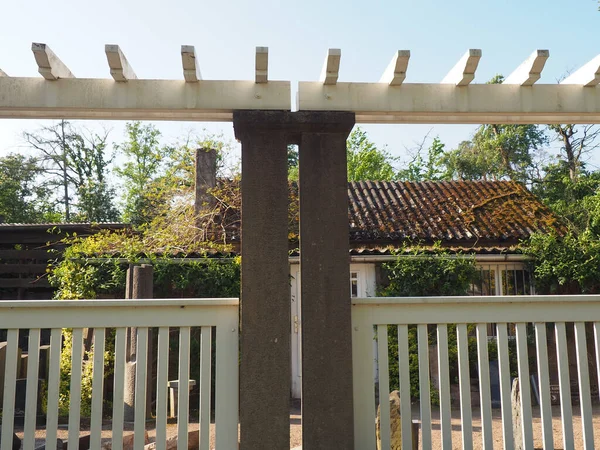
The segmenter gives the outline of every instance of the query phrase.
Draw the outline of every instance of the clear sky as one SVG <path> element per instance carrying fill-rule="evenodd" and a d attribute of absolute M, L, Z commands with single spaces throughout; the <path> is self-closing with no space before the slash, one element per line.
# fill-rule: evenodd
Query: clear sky
<path fill-rule="evenodd" d="M 549 49 L 551 54 L 539 83 L 553 83 L 568 71 L 576 69 L 600 53 L 600 14 L 596 0 L 548 0 L 444 1 L 438 0 L 402 1 L 302 0 L 294 2 L 267 0 L 261 2 L 244 0 L 199 1 L 115 0 L 93 1 L 77 0 L 0 0 L 0 68 L 12 76 L 39 76 L 30 47 L 32 42 L 47 43 L 78 78 L 110 78 L 104 50 L 104 44 L 119 44 L 139 78 L 182 79 L 180 45 L 195 45 L 203 79 L 253 79 L 255 46 L 269 46 L 269 79 L 291 80 L 293 92 L 297 82 L 318 79 L 327 49 L 333 47 L 342 49 L 340 81 L 378 81 L 396 49 L 409 49 L 411 53 L 406 82 L 439 82 L 468 48 L 481 48 L 482 56 L 474 83 L 483 83 L 497 73 L 508 75 L 535 49 Z M 451 148 L 472 133 L 474 126 L 440 125 L 373 125 L 364 127 L 376 143 L 401 156 L 430 130 Z M 0 156 L 12 151 L 23 151 L 22 130 L 35 130 L 43 121 L 0 120 Z M 157 122 L 167 141 L 191 129 L 221 132 L 233 140 L 232 126 L 228 123 L 208 124 Z M 112 129 L 111 138 L 117 142 L 123 139 L 123 122 L 107 122 L 103 125 Z"/>

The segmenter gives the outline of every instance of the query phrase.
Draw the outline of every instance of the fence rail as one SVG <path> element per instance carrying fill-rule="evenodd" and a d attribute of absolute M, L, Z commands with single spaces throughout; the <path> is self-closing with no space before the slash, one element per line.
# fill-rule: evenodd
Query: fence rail
<path fill-rule="evenodd" d="M 460 407 L 460 438 L 463 449 L 472 449 L 474 445 L 472 401 L 479 401 L 482 448 L 492 449 L 494 444 L 491 385 L 490 360 L 498 361 L 497 371 L 502 437 L 505 449 L 512 449 L 521 441 L 526 449 L 534 449 L 533 418 L 537 420 L 538 408 L 533 409 L 532 402 L 539 400 L 540 443 L 545 448 L 563 445 L 565 449 L 594 449 L 594 419 L 598 427 L 598 417 L 593 417 L 592 401 L 598 402 L 597 387 L 600 381 L 600 296 L 512 296 L 506 297 L 372 298 L 352 299 L 355 438 L 355 448 L 376 449 L 376 388 L 382 405 L 387 405 L 391 384 L 397 385 L 399 393 L 402 449 L 414 448 L 411 433 L 413 419 L 411 403 L 419 404 L 420 437 L 423 449 L 432 448 L 432 404 L 430 387 L 434 386 L 439 402 L 439 430 L 434 448 L 452 449 L 452 410 L 451 384 L 455 373 Z M 514 436 L 511 397 L 511 370 L 518 376 L 520 391 L 520 436 Z M 551 376 L 557 379 L 560 402 L 561 437 L 554 436 L 553 427 Z M 379 424 L 381 449 L 390 449 L 390 408 L 381 406 Z M 576 445 L 573 434 L 573 409 L 572 382 L 576 383 L 581 421 L 581 439 Z M 472 399 L 471 380 L 477 381 L 478 398 Z M 397 365 L 397 373 L 390 379 L 390 365 Z M 437 363 L 437 371 L 430 368 L 430 361 Z M 572 377 L 572 365 L 576 365 L 576 376 Z M 436 359 L 430 359 L 429 351 L 435 352 Z M 375 358 L 378 363 L 375 371 L 372 362 Z"/>
<path fill-rule="evenodd" d="M 56 448 L 61 377 L 69 376 L 60 355 L 65 348 L 64 329 L 72 329 L 68 417 L 68 441 L 70 450 L 78 448 L 80 433 L 82 378 L 88 364 L 93 361 L 90 424 L 90 449 L 101 449 L 102 418 L 111 412 L 103 410 L 106 345 L 114 343 L 114 354 L 112 402 L 112 449 L 121 449 L 123 444 L 125 375 L 127 363 L 128 329 L 135 328 L 133 337 L 136 341 L 134 448 L 143 450 L 145 443 L 147 385 L 150 330 L 157 329 L 156 388 L 156 449 L 166 448 L 168 371 L 170 336 L 178 335 L 178 380 L 188 380 L 190 376 L 190 360 L 199 359 L 200 380 L 199 425 L 199 445 L 201 449 L 209 449 L 211 382 L 211 360 L 215 359 L 215 428 L 217 448 L 236 448 L 238 431 L 238 299 L 155 299 L 151 300 L 105 300 L 0 302 L 0 330 L 6 331 L 6 347 L 4 376 L 0 448 L 12 448 L 19 358 L 19 332 L 29 329 L 23 438 L 23 449 L 34 449 L 37 417 L 39 410 L 39 384 L 40 338 L 43 330 L 50 334 L 46 408 L 46 448 Z M 177 435 L 179 448 L 187 448 L 190 403 L 188 389 L 178 389 Z M 91 354 L 84 351 L 84 332 L 93 328 L 93 357 L 86 361 Z M 191 350 L 190 334 L 193 326 L 199 333 L 199 350 L 195 355 Z"/>

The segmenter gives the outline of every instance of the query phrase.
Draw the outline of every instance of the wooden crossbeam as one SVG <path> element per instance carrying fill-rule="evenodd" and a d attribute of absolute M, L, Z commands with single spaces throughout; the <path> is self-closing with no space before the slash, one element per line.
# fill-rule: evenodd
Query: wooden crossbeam
<path fill-rule="evenodd" d="M 410 57 L 410 50 L 398 50 L 394 55 L 391 61 L 382 76 L 379 82 L 382 83 L 386 83 L 391 86 L 398 86 L 402 84 L 406 77 L 407 68 Z"/>
<path fill-rule="evenodd" d="M 481 49 L 469 49 L 463 56 L 456 65 L 455 65 L 441 82 L 443 84 L 453 84 L 457 86 L 465 86 L 469 84 L 473 81 L 478 64 L 482 54 Z"/>
<path fill-rule="evenodd" d="M 74 78 L 74 76 L 68 68 L 50 48 L 50 47 L 43 43 L 32 43 L 32 51 L 35 57 L 36 62 L 38 66 L 38 72 L 47 80 L 53 81 L 62 78 Z"/>
<path fill-rule="evenodd" d="M 341 57 L 341 49 L 332 48 L 328 50 L 322 70 L 320 78 L 320 82 L 326 85 L 336 85 L 339 75 L 339 69 Z"/>
<path fill-rule="evenodd" d="M 111 75 L 115 81 L 122 82 L 137 79 L 137 77 L 129 64 L 127 59 L 118 45 L 107 44 L 105 47 L 105 51 L 110 69 Z"/>
<path fill-rule="evenodd" d="M 504 80 L 503 84 L 513 84 L 523 86 L 531 86 L 541 78 L 541 74 L 549 55 L 549 50 L 536 50 L 513 72 Z"/>
<path fill-rule="evenodd" d="M 0 77 L 6 77 L 8 76 L 1 68 L 0 71 Z"/>
<path fill-rule="evenodd" d="M 202 78 L 199 66 L 197 64 L 197 59 L 195 50 L 194 46 L 188 45 L 181 45 L 181 52 L 183 71 L 184 77 L 187 82 L 196 82 L 202 79 Z"/>
<path fill-rule="evenodd" d="M 268 47 L 256 47 L 255 62 L 255 83 L 268 83 Z"/>
<path fill-rule="evenodd" d="M 600 54 L 590 61 L 561 82 L 561 84 L 573 84 L 582 85 L 586 87 L 596 87 L 600 82 Z"/>

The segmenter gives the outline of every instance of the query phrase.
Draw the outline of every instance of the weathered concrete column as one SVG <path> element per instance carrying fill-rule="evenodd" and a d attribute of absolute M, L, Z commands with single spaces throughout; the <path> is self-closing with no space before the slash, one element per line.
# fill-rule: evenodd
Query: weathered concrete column
<path fill-rule="evenodd" d="M 300 242 L 302 309 L 302 422 L 303 448 L 309 450 L 324 449 L 354 449 L 351 311 L 349 269 L 349 246 L 346 139 L 355 122 L 354 114 L 341 112 L 296 112 L 302 131 L 300 141 Z"/>
<path fill-rule="evenodd" d="M 238 111 L 233 114 L 236 138 L 242 142 L 242 233 L 241 250 L 242 258 L 240 400 L 240 450 L 266 449 L 277 450 L 289 449 L 289 403 L 291 379 L 290 356 L 290 296 L 288 254 L 288 202 L 286 134 L 283 124 L 289 117 L 289 113 L 281 111 Z"/>

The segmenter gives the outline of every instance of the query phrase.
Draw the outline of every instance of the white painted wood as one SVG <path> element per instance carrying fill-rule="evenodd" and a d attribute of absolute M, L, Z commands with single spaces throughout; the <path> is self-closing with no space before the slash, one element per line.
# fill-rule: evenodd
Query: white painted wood
<path fill-rule="evenodd" d="M 490 377 L 487 332 L 487 323 L 478 323 L 476 326 L 477 348 L 480 396 L 480 405 L 482 429 L 483 448 L 493 450 L 493 436 L 492 421 Z"/>
<path fill-rule="evenodd" d="M 437 324 L 437 331 L 438 361 L 440 410 L 440 424 L 441 430 L 442 450 L 452 450 L 452 435 L 451 412 L 450 382 L 449 373 L 448 338 L 447 324 Z"/>
<path fill-rule="evenodd" d="M 377 335 L 379 374 L 379 388 L 380 410 L 380 431 L 381 449 L 389 449 L 391 445 L 390 430 L 390 412 L 389 395 L 390 391 L 389 386 L 388 342 L 388 338 L 387 325 L 377 325 Z"/>
<path fill-rule="evenodd" d="M 320 83 L 324 85 L 336 85 L 339 75 L 339 69 L 341 57 L 341 49 L 330 48 L 327 53 L 320 77 Z"/>
<path fill-rule="evenodd" d="M 116 328 L 115 347 L 115 358 L 114 379 L 113 402 L 112 433 L 112 450 L 123 450 L 124 409 L 124 393 L 126 346 L 127 342 L 126 333 L 127 329 L 122 327 Z"/>
<path fill-rule="evenodd" d="M 540 398 L 540 405 L 542 424 L 542 430 L 543 444 L 544 448 L 550 449 L 554 448 L 552 421 L 552 410 L 550 392 L 550 385 L 548 355 L 548 345 L 546 329 L 546 323 L 535 323 L 536 343 L 538 374 L 538 386 Z"/>
<path fill-rule="evenodd" d="M 48 378 L 48 395 L 47 406 L 46 429 L 46 447 L 49 448 L 56 443 L 57 436 L 58 416 L 59 389 L 60 375 L 60 360 L 62 337 L 62 330 L 59 328 L 55 328 L 51 329 L 50 342 L 49 369 Z"/>
<path fill-rule="evenodd" d="M 452 84 L 458 86 L 465 86 L 469 84 L 473 81 L 482 53 L 480 49 L 469 49 L 462 57 L 456 65 L 455 65 L 441 82 L 443 84 Z"/>
<path fill-rule="evenodd" d="M 223 316 L 232 314 L 238 310 L 238 299 L 205 300 L 175 299 L 165 301 L 161 299 L 154 300 L 149 299 L 140 301 L 134 300 L 123 301 L 111 300 L 43 301 L 14 302 L 10 301 L 0 302 L 0 323 L 13 323 L 20 328 L 40 327 L 47 328 L 56 328 L 137 327 L 156 327 L 173 325 L 190 326 L 210 326 L 220 322 Z"/>
<path fill-rule="evenodd" d="M 47 80 L 53 81 L 62 78 L 74 78 L 74 76 L 68 68 L 50 48 L 50 47 L 43 43 L 33 43 L 31 48 L 38 66 L 38 72 Z"/>
<path fill-rule="evenodd" d="M 256 47 L 255 62 L 255 83 L 268 83 L 268 47 Z"/>
<path fill-rule="evenodd" d="M 574 324 L 575 330 L 575 336 L 577 359 L 579 392 L 581 413 L 583 445 L 585 450 L 594 449 L 593 422 L 593 416 L 591 404 L 591 398 L 589 378 L 589 372 L 587 346 L 585 326 L 585 322 L 577 322 Z"/>
<path fill-rule="evenodd" d="M 504 450 L 514 450 L 514 442 L 512 420 L 511 393 L 511 383 L 509 355 L 507 325 L 506 323 L 497 323 L 497 339 L 498 351 L 499 373 L 501 402 L 503 445 Z"/>
<path fill-rule="evenodd" d="M 145 432 L 146 412 L 147 384 L 148 370 L 147 372 L 148 362 L 148 327 L 141 327 L 137 329 L 136 369 L 135 382 L 135 394 L 134 433 L 134 450 L 144 450 L 145 442 L 144 436 Z"/>
<path fill-rule="evenodd" d="M 549 56 L 549 50 L 536 50 L 513 72 L 504 80 L 503 84 L 511 84 L 523 86 L 531 86 L 541 78 L 541 73 Z"/>
<path fill-rule="evenodd" d="M 408 337 L 408 329 L 407 325 L 398 325 L 398 352 L 399 374 L 399 384 L 401 412 L 402 448 L 412 448 L 412 417 L 411 404 L 410 381 L 409 360 Z"/>
<path fill-rule="evenodd" d="M 223 315 L 223 320 L 219 321 L 216 332 L 216 384 L 215 388 L 216 394 L 215 416 L 216 436 L 216 448 L 237 448 L 238 442 L 238 417 L 236 413 L 239 409 L 239 380 L 238 375 L 239 371 L 238 358 L 238 327 L 239 319 L 237 314 Z"/>
<path fill-rule="evenodd" d="M 560 84 L 569 84 L 582 85 L 586 87 L 596 87 L 600 82 L 600 55 L 598 55 L 582 67 L 563 80 Z"/>
<path fill-rule="evenodd" d="M 209 450 L 210 438 L 210 420 L 211 398 L 211 364 L 212 344 L 211 327 L 201 327 L 200 379 L 199 422 L 199 444 L 200 450 Z"/>
<path fill-rule="evenodd" d="M 118 45 L 107 44 L 105 47 L 105 51 L 111 75 L 115 81 L 120 82 L 137 79 L 137 77 L 125 56 Z"/>
<path fill-rule="evenodd" d="M 595 322 L 594 325 L 595 351 L 596 350 L 595 354 L 596 356 L 596 365 L 598 380 L 599 394 L 600 396 L 600 322 Z"/>
<path fill-rule="evenodd" d="M 70 449 L 74 450 L 78 450 L 79 446 L 80 420 L 81 389 L 82 369 L 83 345 L 83 328 L 74 328 L 72 334 L 71 374 L 69 392 L 69 401 L 68 440 Z"/>
<path fill-rule="evenodd" d="M 429 366 L 429 349 L 427 325 L 417 324 L 418 343 L 419 377 L 420 399 L 421 431 L 422 448 L 431 448 L 431 404 L 430 389 Z"/>
<path fill-rule="evenodd" d="M 376 441 L 375 422 L 375 408 L 374 401 L 375 395 L 373 375 L 373 366 L 370 362 L 374 360 L 373 339 L 374 335 L 373 326 L 369 319 L 369 311 L 365 309 L 360 310 L 352 308 L 352 349 L 353 383 L 354 430 L 355 448 L 363 448 L 369 450 L 374 450 Z"/>
<path fill-rule="evenodd" d="M 104 373 L 104 357 L 106 330 L 103 328 L 95 328 L 94 333 L 93 358 L 92 399 L 90 429 L 90 446 L 91 450 L 101 450 L 102 415 L 103 409 Z"/>
<path fill-rule="evenodd" d="M 591 89 L 581 89 L 582 86 L 558 84 L 537 84 L 526 89 L 518 85 L 494 84 L 471 84 L 467 86 L 458 86 L 451 84 L 429 84 L 403 83 L 402 89 L 396 89 L 381 83 L 355 83 L 339 82 L 335 85 L 324 85 L 320 82 L 298 82 L 298 110 L 355 111 L 357 123 L 393 123 L 458 124 L 502 123 L 515 124 L 538 123 L 600 123 L 600 91 Z"/>
<path fill-rule="evenodd" d="M 406 78 L 406 73 L 410 57 L 410 50 L 398 50 L 394 55 L 391 61 L 380 79 L 379 83 L 384 83 L 390 86 L 400 86 Z"/>
<path fill-rule="evenodd" d="M 14 409 L 17 371 L 18 343 L 18 329 L 7 329 L 7 338 L 4 385 L 3 397 L 2 422 L 0 446 L 1 449 L 8 449 L 12 448 L 13 431 L 14 423 Z"/>
<path fill-rule="evenodd" d="M 190 372 L 190 327 L 180 327 L 179 352 L 179 372 L 178 377 L 179 381 L 177 419 L 177 426 L 178 446 L 184 449 L 188 447 L 188 434 L 189 412 L 189 394 L 188 383 Z"/>
<path fill-rule="evenodd" d="M 563 441 L 563 448 L 566 450 L 574 450 L 574 442 L 571 393 L 571 389 L 569 369 L 568 352 L 566 327 L 564 322 L 555 322 L 557 360 L 559 379 L 561 414 L 562 421 L 561 422 Z"/>
<path fill-rule="evenodd" d="M 532 413 L 531 400 L 531 393 L 528 361 L 527 342 L 526 323 L 515 323 L 517 345 L 518 363 L 519 385 L 520 389 L 521 405 L 522 437 L 521 438 L 525 449 L 533 449 Z M 520 439 L 516 435 L 514 439 Z"/>
<path fill-rule="evenodd" d="M 23 450 L 33 450 L 35 447 L 35 436 L 37 413 L 38 382 L 39 376 L 39 360 L 40 332 L 39 328 L 29 329 L 29 340 L 28 353 L 26 395 L 25 416 L 23 446 Z"/>
<path fill-rule="evenodd" d="M 0 71 L 0 77 L 6 77 L 8 76 L 1 68 Z"/>
<path fill-rule="evenodd" d="M 199 67 L 197 63 L 197 59 L 196 52 L 194 46 L 188 45 L 181 45 L 181 51 L 182 63 L 184 78 L 186 82 L 196 82 L 202 79 L 201 72 Z"/>
<path fill-rule="evenodd" d="M 160 327 L 158 333 L 157 379 L 156 410 L 156 450 L 166 450 L 166 441 L 167 437 L 166 433 L 167 421 L 167 389 L 168 377 L 169 355 L 169 327 Z"/>
<path fill-rule="evenodd" d="M 472 424 L 471 397 L 470 388 L 469 358 L 468 351 L 468 338 L 467 325 L 463 323 L 457 323 L 457 339 L 459 370 L 460 407 L 461 415 L 461 427 L 463 450 L 473 450 Z"/>

